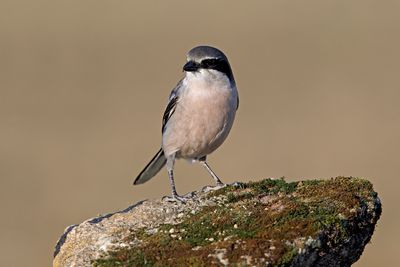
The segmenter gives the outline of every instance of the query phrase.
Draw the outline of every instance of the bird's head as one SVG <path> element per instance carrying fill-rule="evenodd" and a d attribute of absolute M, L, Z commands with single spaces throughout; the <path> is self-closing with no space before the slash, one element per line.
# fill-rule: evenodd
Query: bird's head
<path fill-rule="evenodd" d="M 183 66 L 183 70 L 187 73 L 196 73 L 200 72 L 205 73 L 215 72 L 226 75 L 230 79 L 228 80 L 233 80 L 233 76 L 231 68 L 227 58 L 223 52 L 216 48 L 209 46 L 197 46 L 189 51 L 187 55 L 187 63 Z"/>

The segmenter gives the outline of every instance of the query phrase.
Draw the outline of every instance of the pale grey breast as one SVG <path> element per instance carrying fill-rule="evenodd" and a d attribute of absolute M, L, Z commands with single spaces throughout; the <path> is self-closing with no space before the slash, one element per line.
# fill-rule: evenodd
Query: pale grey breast
<path fill-rule="evenodd" d="M 165 155 L 167 156 L 177 152 L 176 157 L 180 158 L 198 158 L 209 154 L 219 147 L 226 138 L 232 126 L 234 120 L 237 104 L 237 92 L 235 87 L 229 81 L 226 76 L 214 71 L 202 70 L 201 73 L 189 74 L 183 81 L 182 89 L 180 99 L 176 107 L 174 114 L 168 122 L 168 126 L 163 136 L 163 147 Z"/>

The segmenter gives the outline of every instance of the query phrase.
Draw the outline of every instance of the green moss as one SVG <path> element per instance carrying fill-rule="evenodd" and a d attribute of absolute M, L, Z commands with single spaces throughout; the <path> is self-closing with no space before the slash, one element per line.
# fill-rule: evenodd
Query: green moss
<path fill-rule="evenodd" d="M 265 179 L 258 182 L 250 182 L 248 183 L 248 187 L 253 189 L 256 193 L 260 194 L 265 193 L 276 193 L 280 192 L 285 193 L 289 193 L 293 192 L 296 188 L 297 184 L 297 182 L 291 182 L 289 183 L 285 182 L 284 177 L 279 178 L 281 179 Z"/>
<path fill-rule="evenodd" d="M 320 180 L 313 179 L 315 180 L 310 180 L 302 181 L 301 184 L 305 186 L 314 186 L 319 184 L 324 181 Z"/>
<path fill-rule="evenodd" d="M 94 266 L 161 266 L 174 266 L 178 265 L 205 266 L 215 264 L 215 260 L 208 255 L 215 253 L 215 249 L 226 249 L 230 264 L 243 265 L 243 260 L 241 256 L 250 254 L 255 259 L 265 258 L 266 251 L 273 266 L 288 266 L 297 253 L 299 248 L 287 245 L 295 240 L 313 238 L 323 231 L 335 228 L 334 242 L 338 242 L 348 235 L 347 222 L 352 219 L 362 203 L 374 196 L 372 185 L 367 181 L 356 178 L 339 177 L 331 180 L 316 180 L 287 183 L 283 178 L 274 180 L 270 179 L 233 186 L 228 186 L 208 194 L 209 198 L 225 196 L 220 205 L 204 207 L 194 214 L 189 213 L 181 223 L 174 225 L 165 224 L 160 226 L 158 232 L 154 234 L 147 234 L 143 229 L 134 231 L 128 239 L 139 239 L 143 242 L 135 248 L 122 248 L 112 252 L 105 257 L 94 262 Z M 169 231 L 174 227 L 173 236 Z"/>
<path fill-rule="evenodd" d="M 230 192 L 228 193 L 227 194 L 227 202 L 230 203 L 237 202 L 245 199 L 249 199 L 254 197 L 254 193 L 253 192 L 249 192 L 235 193 Z"/>
<path fill-rule="evenodd" d="M 216 213 L 213 212 L 216 211 L 216 207 L 211 209 L 205 209 L 200 213 L 190 219 L 179 225 L 180 228 L 186 229 L 182 236 L 183 240 L 190 244 L 192 246 L 202 246 L 210 243 L 209 239 L 211 238 L 215 240 L 217 237 L 219 228 L 219 224 L 216 223 L 216 220 L 220 219 L 221 217 L 225 219 L 225 210 L 223 209 Z"/>
<path fill-rule="evenodd" d="M 141 266 L 146 267 L 155 266 L 155 262 L 150 261 L 146 259 L 146 254 L 139 250 L 136 251 L 130 251 L 129 255 L 123 255 L 122 256 L 121 251 L 115 252 L 111 252 L 109 256 L 107 258 L 103 259 L 99 259 L 94 262 L 93 261 L 93 266 L 96 267 L 103 267 L 126 266 Z"/>

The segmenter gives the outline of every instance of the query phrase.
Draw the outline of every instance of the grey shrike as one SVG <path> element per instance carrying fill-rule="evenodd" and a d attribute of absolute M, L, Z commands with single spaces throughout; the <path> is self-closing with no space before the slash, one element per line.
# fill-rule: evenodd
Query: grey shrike
<path fill-rule="evenodd" d="M 227 58 L 222 51 L 210 46 L 199 46 L 190 50 L 187 55 L 187 61 L 183 68 L 185 76 L 172 91 L 162 121 L 162 145 L 160 149 L 134 181 L 134 185 L 143 183 L 155 176 L 166 164 L 171 187 L 173 199 L 184 202 L 186 198 L 177 194 L 174 181 L 173 170 L 175 159 L 183 158 L 191 161 L 200 162 L 213 178 L 218 186 L 224 185 L 218 177 L 211 169 L 206 161 L 206 157 L 220 146 L 228 135 L 232 126 L 239 103 L 238 93 L 232 71 Z"/>

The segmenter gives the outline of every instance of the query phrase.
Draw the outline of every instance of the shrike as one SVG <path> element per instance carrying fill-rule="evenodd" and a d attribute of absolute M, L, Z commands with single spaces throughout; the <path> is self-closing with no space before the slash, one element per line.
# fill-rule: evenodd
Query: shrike
<path fill-rule="evenodd" d="M 162 144 L 160 149 L 134 181 L 134 185 L 144 183 L 154 176 L 166 165 L 172 192 L 172 197 L 176 200 L 185 202 L 186 198 L 178 195 L 175 186 L 173 171 L 175 159 L 181 158 L 201 163 L 213 178 L 218 186 L 224 185 L 206 162 L 206 157 L 220 146 L 228 135 L 232 126 L 239 103 L 238 93 L 232 71 L 227 58 L 222 51 L 210 46 L 199 46 L 190 50 L 187 55 L 187 61 L 183 68 L 185 76 L 172 91 L 162 120 Z"/>

